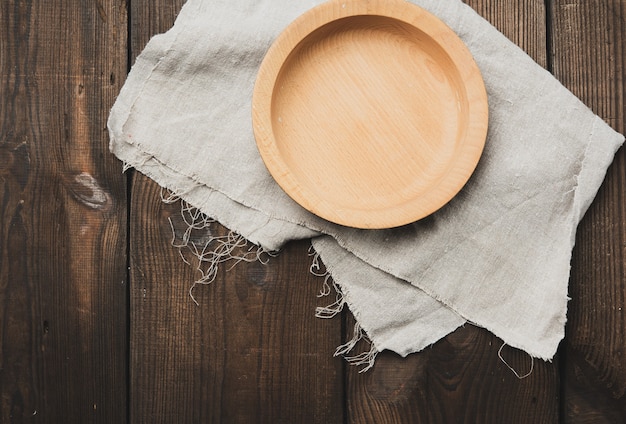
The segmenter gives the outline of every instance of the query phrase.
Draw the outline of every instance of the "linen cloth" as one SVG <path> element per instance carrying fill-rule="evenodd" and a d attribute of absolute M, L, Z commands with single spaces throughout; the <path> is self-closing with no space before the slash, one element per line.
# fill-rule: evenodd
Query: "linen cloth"
<path fill-rule="evenodd" d="M 335 225 L 312 215 L 290 199 L 270 177 L 257 151 L 251 126 L 251 98 L 257 70 L 270 44 L 293 19 L 322 1 L 262 0 L 189 0 L 183 7 L 172 29 L 151 39 L 133 67 L 109 117 L 110 150 L 122 160 L 227 227 L 268 250 L 277 250 L 289 240 L 308 238 L 343 293 L 346 302 L 377 351 L 388 349 L 404 355 L 423 349 L 467 322 L 486 328 L 508 344 L 541 359 L 551 360 L 564 333 L 571 253 L 577 225 L 598 190 L 607 169 L 624 138 L 595 115 L 551 75 L 460 0 L 410 0 L 442 19 L 467 45 L 482 72 L 489 99 L 489 128 L 485 151 L 474 174 L 458 196 L 436 213 L 413 224 L 389 230 L 362 230 Z"/>

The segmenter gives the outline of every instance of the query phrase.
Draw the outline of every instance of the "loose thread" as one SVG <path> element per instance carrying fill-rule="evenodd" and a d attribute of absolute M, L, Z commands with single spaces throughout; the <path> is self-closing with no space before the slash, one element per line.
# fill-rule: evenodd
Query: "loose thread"
<path fill-rule="evenodd" d="M 210 232 L 210 225 L 216 221 L 183 200 L 175 192 L 169 191 L 160 193 L 164 203 L 174 203 L 179 201 L 181 206 L 180 215 L 185 228 L 182 234 L 177 233 L 172 219 L 168 218 L 172 234 L 171 245 L 178 249 L 179 255 L 186 264 L 191 265 L 187 258 L 185 252 L 196 259 L 196 270 L 200 273 L 200 278 L 193 282 L 189 290 L 189 294 L 195 305 L 200 305 L 193 293 L 195 288 L 199 285 L 209 285 L 217 278 L 219 266 L 227 262 L 232 262 L 228 271 L 241 262 L 259 262 L 266 265 L 271 257 L 276 255 L 272 252 L 268 251 L 261 247 L 250 242 L 243 236 L 232 231 L 223 236 L 213 236 Z"/>
<path fill-rule="evenodd" d="M 317 296 L 319 298 L 325 297 L 330 295 L 334 289 L 336 295 L 334 302 L 326 306 L 318 307 L 315 310 L 315 314 L 316 318 L 329 319 L 333 318 L 343 310 L 345 304 L 345 300 L 342 292 L 339 286 L 334 281 L 328 271 L 324 269 L 321 263 L 319 253 L 312 251 L 312 245 L 309 249 L 309 256 L 313 257 L 309 272 L 314 276 L 324 278 L 322 285 L 322 288 Z"/>
<path fill-rule="evenodd" d="M 527 374 L 521 375 L 511 366 L 508 363 L 503 357 L 502 355 L 502 351 L 506 343 L 503 343 L 499 349 L 498 352 L 498 356 L 501 361 L 506 365 L 509 370 L 513 372 L 516 377 L 520 380 L 522 380 L 528 377 L 533 373 L 534 367 L 534 359 L 531 355 L 531 364 L 530 369 Z"/>
<path fill-rule="evenodd" d="M 161 187 L 160 192 L 160 197 L 162 202 L 166 204 L 171 204 L 175 203 L 180 200 L 180 195 L 171 190 L 166 188 Z"/>
<path fill-rule="evenodd" d="M 358 322 L 354 325 L 352 338 L 347 342 L 336 349 L 334 356 L 343 356 L 346 361 L 351 365 L 356 366 L 364 366 L 357 372 L 361 373 L 366 372 L 374 366 L 376 358 L 379 352 L 374 343 L 371 341 Z M 370 344 L 370 349 L 356 355 L 349 355 L 360 341 L 364 341 Z"/>
<path fill-rule="evenodd" d="M 318 298 L 325 297 L 331 294 L 331 287 L 329 282 L 331 278 L 330 274 L 327 270 L 323 270 L 323 267 L 321 263 L 320 256 L 317 252 L 314 251 L 312 246 L 309 247 L 309 256 L 313 257 L 311 265 L 309 270 L 311 274 L 317 277 L 324 277 L 322 288 L 317 296 Z M 335 286 L 336 290 L 339 288 Z"/>
<path fill-rule="evenodd" d="M 328 305 L 324 306 L 316 307 L 315 314 L 316 318 L 329 319 L 333 318 L 341 312 L 346 304 L 345 299 L 340 289 L 333 282 L 333 286 L 336 292 L 335 301 Z M 329 291 L 328 295 L 331 293 Z"/>
<path fill-rule="evenodd" d="M 310 273 L 315 276 L 322 277 L 326 276 L 329 273 L 325 270 L 321 270 L 323 269 L 321 262 L 319 253 L 314 250 L 312 244 L 308 250 L 308 255 L 312 257 L 310 269 Z"/>
<path fill-rule="evenodd" d="M 358 322 L 356 322 L 353 329 L 353 334 L 350 340 L 336 348 L 334 356 L 341 356 L 352 366 L 363 367 L 357 372 L 361 373 L 366 372 L 374 366 L 375 360 L 379 352 L 375 345 L 369 338 Z M 316 318 L 329 319 L 333 318 L 341 312 L 346 304 L 345 298 L 341 289 L 332 278 L 330 272 L 322 266 L 320 255 L 311 246 L 309 249 L 309 254 L 312 258 L 310 269 L 311 274 L 324 279 L 318 297 L 325 297 L 330 295 L 334 289 L 335 293 L 335 301 L 329 305 L 322 307 L 317 307 L 315 314 Z M 360 341 L 367 342 L 370 348 L 356 355 L 350 355 Z"/>
<path fill-rule="evenodd" d="M 180 216 L 186 227 L 181 235 L 177 232 L 171 216 L 168 220 L 172 233 L 171 245 L 179 250 L 179 254 L 184 262 L 191 265 L 184 252 L 188 252 L 197 260 L 196 269 L 200 274 L 200 278 L 193 283 L 189 289 L 189 296 L 195 304 L 200 305 L 193 293 L 194 289 L 199 285 L 207 285 L 212 283 L 217 277 L 219 266 L 229 261 L 233 262 L 228 271 L 241 262 L 259 262 L 265 264 L 276 254 L 250 242 L 243 236 L 232 231 L 224 236 L 212 236 L 209 230 L 210 225 L 216 221 L 180 198 L 179 194 L 170 190 L 161 190 L 161 200 L 168 205 L 179 201 L 181 206 Z M 362 366 L 358 373 L 366 372 L 374 366 L 375 360 L 379 352 L 375 345 L 357 322 L 354 327 L 353 336 L 350 340 L 336 349 L 334 356 L 342 356 L 351 366 Z M 324 269 L 318 253 L 313 251 L 312 246 L 308 253 L 313 257 L 310 271 L 313 275 L 324 278 L 321 290 L 318 297 L 328 296 L 335 290 L 335 301 L 329 305 L 316 308 L 315 317 L 327 319 L 334 317 L 342 311 L 346 302 L 341 289 L 335 282 L 328 271 Z M 349 354 L 361 340 L 370 344 L 370 349 L 356 355 Z"/>

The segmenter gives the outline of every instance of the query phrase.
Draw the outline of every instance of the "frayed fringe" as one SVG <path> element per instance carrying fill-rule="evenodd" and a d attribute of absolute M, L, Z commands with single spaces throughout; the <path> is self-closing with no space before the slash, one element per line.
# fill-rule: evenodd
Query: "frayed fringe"
<path fill-rule="evenodd" d="M 189 295 L 195 304 L 200 305 L 192 293 L 198 285 L 210 285 L 217 277 L 219 266 L 227 262 L 233 262 L 228 271 L 241 262 L 258 262 L 265 264 L 276 254 L 250 242 L 243 236 L 232 231 L 224 236 L 212 236 L 209 227 L 216 221 L 182 199 L 180 193 L 161 189 L 161 200 L 167 204 L 180 203 L 180 217 L 184 224 L 184 231 L 181 235 L 176 229 L 172 219 L 168 218 L 172 234 L 171 245 L 177 249 L 182 260 L 188 265 L 192 265 L 186 256 L 190 254 L 196 260 L 196 269 L 202 276 L 189 287 Z M 350 365 L 361 367 L 359 373 L 365 372 L 372 368 L 379 351 L 357 321 L 354 326 L 352 339 L 335 349 L 334 356 L 342 356 Z M 323 278 L 323 284 L 318 297 L 326 297 L 335 292 L 335 301 L 328 305 L 316 308 L 315 314 L 317 318 L 330 319 L 342 312 L 346 303 L 343 293 L 322 264 L 319 255 L 311 246 L 308 254 L 313 257 L 310 270 L 313 275 Z M 369 344 L 369 349 L 354 355 L 350 354 L 361 341 Z"/>
<path fill-rule="evenodd" d="M 507 345 L 504 342 L 499 349 L 498 352 L 498 357 L 510 371 L 520 380 L 524 379 L 528 377 L 533 373 L 534 369 L 534 358 L 530 355 L 531 360 L 530 367 L 529 371 L 525 374 L 522 375 L 519 373 L 503 358 L 502 353 L 503 348 Z"/>
<path fill-rule="evenodd" d="M 342 356 L 349 364 L 357 367 L 362 366 L 358 373 L 366 372 L 374 366 L 376 358 L 379 352 L 375 345 L 369 338 L 358 322 L 356 322 L 353 329 L 353 335 L 351 339 L 344 344 L 337 347 L 334 356 Z M 345 298 L 341 289 L 335 282 L 328 271 L 323 269 L 319 254 L 311 247 L 308 254 L 313 257 L 310 269 L 310 272 L 315 276 L 324 278 L 322 288 L 317 297 L 325 297 L 331 295 L 334 289 L 335 295 L 335 301 L 329 305 L 324 307 L 317 307 L 315 315 L 317 318 L 328 319 L 333 318 L 341 312 L 346 304 Z M 360 341 L 370 344 L 369 350 L 367 350 L 355 355 L 350 355 Z"/>
<path fill-rule="evenodd" d="M 345 305 L 345 300 L 342 291 L 332 279 L 330 273 L 326 270 L 322 271 L 323 267 L 320 260 L 319 254 L 313 250 L 312 245 L 309 249 L 309 255 L 313 257 L 311 266 L 310 267 L 310 272 L 315 276 L 324 278 L 323 285 L 317 297 L 319 298 L 329 296 L 334 289 L 335 295 L 335 301 L 327 306 L 316 308 L 315 314 L 316 318 L 329 319 L 333 318 L 342 311 Z"/>
<path fill-rule="evenodd" d="M 346 343 L 338 347 L 333 356 L 343 356 L 346 361 L 351 365 L 359 367 L 360 366 L 364 366 L 357 372 L 361 373 L 366 372 L 374 366 L 376 358 L 379 352 L 374 343 L 369 338 L 357 321 L 354 326 L 353 333 L 353 337 Z M 353 351 L 357 344 L 362 340 L 370 345 L 370 349 L 358 354 L 350 356 L 349 354 Z"/>
<path fill-rule="evenodd" d="M 172 246 L 178 249 L 180 257 L 186 264 L 192 265 L 187 259 L 185 253 L 190 254 L 196 259 L 196 269 L 202 276 L 192 284 L 189 290 L 189 295 L 195 304 L 200 305 L 192 293 L 198 285 L 209 285 L 216 279 L 220 265 L 228 262 L 232 262 L 229 270 L 241 262 L 259 262 L 265 265 L 275 253 L 268 251 L 262 247 L 249 242 L 245 237 L 232 231 L 224 236 L 212 236 L 208 227 L 216 221 L 189 204 L 173 192 L 161 190 L 161 200 L 168 204 L 180 202 L 181 208 L 180 215 L 185 225 L 185 230 L 182 235 L 176 233 L 172 218 L 168 218 L 172 232 Z M 192 240 L 192 235 L 202 232 L 202 237 L 197 241 Z"/>

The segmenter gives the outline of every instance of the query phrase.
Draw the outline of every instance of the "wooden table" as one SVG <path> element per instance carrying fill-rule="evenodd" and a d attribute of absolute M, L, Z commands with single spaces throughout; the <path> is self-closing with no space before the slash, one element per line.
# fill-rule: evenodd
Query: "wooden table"
<path fill-rule="evenodd" d="M 151 36 L 170 28 L 183 0 L 73 0 L 55 1 L 1 0 L 0 9 L 0 423 L 188 423 L 211 422 L 236 423 L 458 423 L 617 423 L 626 420 L 626 152 L 620 150 L 596 199 L 580 226 L 572 264 L 567 336 L 552 364 L 535 360 L 533 374 L 519 381 L 497 356 L 502 342 L 486 331 L 467 325 L 424 351 L 404 359 L 389 353 L 380 354 L 374 368 L 363 375 L 331 354 L 349 335 L 353 321 L 347 312 L 332 320 L 313 319 L 314 308 L 328 300 L 316 298 L 322 281 L 308 273 L 310 262 L 306 243 L 293 243 L 266 265 L 252 263 L 221 270 L 213 285 L 196 289 L 197 306 L 189 299 L 188 288 L 198 276 L 170 244 L 172 235 L 168 218 L 178 216 L 178 206 L 163 204 L 157 184 L 137 173 L 121 173 L 121 163 L 108 151 L 107 116 L 132 62 Z M 545 67 L 614 128 L 625 132 L 626 1 L 618 0 L 468 0 L 469 4 Z M 529 356 L 505 347 L 503 355 L 512 367 L 522 372 L 530 366 Z"/>

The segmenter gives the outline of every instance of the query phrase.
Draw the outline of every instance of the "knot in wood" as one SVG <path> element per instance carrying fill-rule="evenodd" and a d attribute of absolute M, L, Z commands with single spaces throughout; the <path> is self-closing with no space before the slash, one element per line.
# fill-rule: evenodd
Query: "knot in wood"
<path fill-rule="evenodd" d="M 82 172 L 67 180 L 66 183 L 68 189 L 72 196 L 80 203 L 89 208 L 104 211 L 109 210 L 112 206 L 112 199 L 109 193 L 103 189 L 95 178 L 86 172 Z"/>

